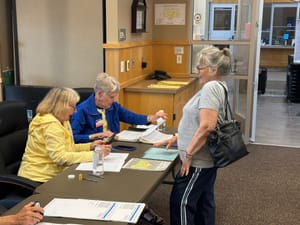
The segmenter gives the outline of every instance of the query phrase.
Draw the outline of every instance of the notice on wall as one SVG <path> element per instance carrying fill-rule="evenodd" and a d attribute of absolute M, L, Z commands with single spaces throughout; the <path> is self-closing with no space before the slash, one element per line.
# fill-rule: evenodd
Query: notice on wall
<path fill-rule="evenodd" d="M 295 38 L 294 55 L 294 63 L 300 63 L 300 19 L 297 19 L 296 24 Z"/>
<path fill-rule="evenodd" d="M 185 9 L 185 4 L 155 4 L 155 25 L 185 25 L 185 16 L 186 18 Z"/>

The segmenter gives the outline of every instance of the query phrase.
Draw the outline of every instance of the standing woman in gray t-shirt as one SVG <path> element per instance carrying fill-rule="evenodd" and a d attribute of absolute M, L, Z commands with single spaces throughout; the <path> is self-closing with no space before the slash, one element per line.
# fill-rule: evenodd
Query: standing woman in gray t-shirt
<path fill-rule="evenodd" d="M 227 75 L 230 71 L 231 54 L 228 48 L 221 50 L 215 47 L 211 46 L 201 50 L 199 58 L 199 63 L 197 67 L 199 82 L 203 87 L 186 103 L 183 109 L 183 115 L 180 121 L 177 134 L 172 138 L 155 144 L 155 146 L 166 145 L 167 149 L 177 140 L 179 153 L 182 164 L 180 171 L 177 175 L 175 180 L 170 199 L 170 224 L 175 225 L 215 225 L 215 215 L 214 186 L 217 170 L 214 165 L 206 144 L 207 138 L 210 132 L 215 129 L 217 122 L 222 122 L 224 119 L 225 110 L 224 112 L 225 94 L 224 89 L 221 83 L 227 88 L 226 84 L 223 80 L 223 76 Z"/>

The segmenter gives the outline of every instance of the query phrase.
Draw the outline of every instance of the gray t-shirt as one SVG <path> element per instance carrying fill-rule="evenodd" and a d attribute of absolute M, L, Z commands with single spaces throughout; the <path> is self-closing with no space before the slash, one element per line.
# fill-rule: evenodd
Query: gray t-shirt
<path fill-rule="evenodd" d="M 219 83 L 222 81 L 210 81 L 205 83 L 201 89 L 187 102 L 183 109 L 183 114 L 181 119 L 179 123 L 178 132 L 178 148 L 181 159 L 184 155 L 184 153 L 187 147 L 199 126 L 199 110 L 202 108 L 212 109 L 218 111 L 218 123 L 222 122 L 224 121 L 225 111 L 224 106 L 225 102 L 225 94 L 223 86 Z M 208 168 L 213 167 L 213 162 L 208 149 L 207 145 L 204 145 L 200 151 L 199 151 L 193 156 L 191 166 L 201 168 Z M 222 83 L 227 90 L 227 84 L 223 81 Z"/>

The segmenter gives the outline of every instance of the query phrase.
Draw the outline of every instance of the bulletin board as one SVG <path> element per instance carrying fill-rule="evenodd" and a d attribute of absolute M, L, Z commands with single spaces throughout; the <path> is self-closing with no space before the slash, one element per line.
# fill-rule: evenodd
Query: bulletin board
<path fill-rule="evenodd" d="M 186 6 L 183 2 L 183 4 L 155 4 L 155 25 L 185 25 L 185 19 L 186 15 L 185 10 L 186 10 Z"/>

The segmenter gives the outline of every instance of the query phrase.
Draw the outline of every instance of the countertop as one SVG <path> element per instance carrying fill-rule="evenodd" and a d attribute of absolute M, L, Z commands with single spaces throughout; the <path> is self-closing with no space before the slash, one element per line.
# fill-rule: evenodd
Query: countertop
<path fill-rule="evenodd" d="M 179 88 L 175 89 L 171 88 L 154 88 L 148 87 L 149 85 L 154 84 L 158 84 L 159 81 L 157 80 L 144 80 L 136 83 L 125 88 L 124 87 L 125 92 L 134 92 L 153 93 L 158 93 L 175 94 L 182 91 L 183 90 L 193 83 L 198 81 L 199 80 L 195 77 L 189 77 L 185 78 L 172 78 L 164 81 L 171 81 L 188 82 L 188 84 L 184 85 L 183 85 Z"/>
<path fill-rule="evenodd" d="M 262 50 L 263 48 L 268 49 L 294 49 L 294 47 L 290 45 L 285 45 L 287 46 L 283 45 L 261 45 Z"/>

